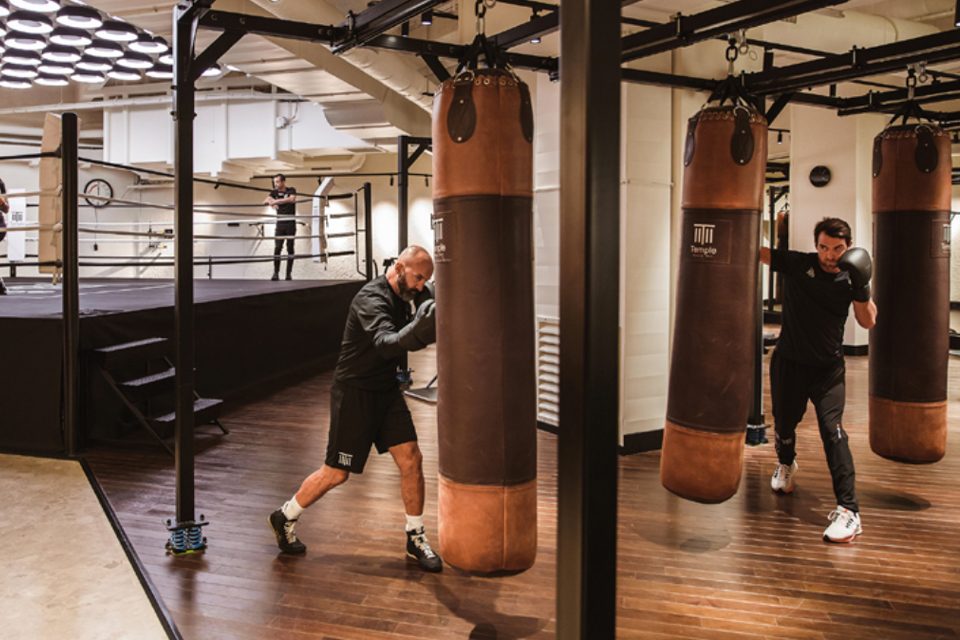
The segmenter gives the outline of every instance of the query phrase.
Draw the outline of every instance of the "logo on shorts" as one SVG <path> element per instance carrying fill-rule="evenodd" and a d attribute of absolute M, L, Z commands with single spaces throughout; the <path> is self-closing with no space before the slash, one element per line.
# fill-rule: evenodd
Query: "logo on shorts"
<path fill-rule="evenodd" d="M 341 452 L 338 452 L 338 463 L 343 466 L 350 466 L 352 462 L 353 455 Z"/>

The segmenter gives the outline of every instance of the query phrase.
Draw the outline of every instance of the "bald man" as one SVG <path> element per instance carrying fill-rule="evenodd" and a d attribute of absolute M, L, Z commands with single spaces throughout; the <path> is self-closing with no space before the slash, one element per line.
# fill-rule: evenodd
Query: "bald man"
<path fill-rule="evenodd" d="M 434 270 L 432 258 L 423 247 L 409 246 L 384 275 L 369 282 L 354 297 L 349 310 L 331 392 L 329 437 L 325 464 L 305 479 L 296 494 L 268 518 L 281 551 L 288 554 L 303 554 L 307 548 L 295 535 L 295 526 L 302 512 L 333 488 L 347 481 L 351 473 L 362 473 L 372 444 L 380 454 L 390 452 L 400 471 L 401 494 L 406 514 L 407 556 L 416 561 L 423 570 L 433 572 L 442 571 L 442 561 L 428 543 L 423 524 L 424 484 L 421 455 L 413 422 L 400 389 L 397 375 L 401 354 L 422 349 L 435 341 L 435 302 L 424 289 Z M 411 308 L 415 299 L 420 303 L 416 309 Z"/>

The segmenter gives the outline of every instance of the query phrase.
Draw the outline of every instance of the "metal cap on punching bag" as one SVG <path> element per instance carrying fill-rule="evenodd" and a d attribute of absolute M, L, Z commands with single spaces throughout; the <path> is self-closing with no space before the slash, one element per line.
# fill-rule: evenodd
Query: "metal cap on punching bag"
<path fill-rule="evenodd" d="M 746 424 L 750 408 L 758 310 L 757 289 L 760 213 L 762 209 L 767 147 L 767 124 L 764 116 L 746 103 L 704 108 L 690 120 L 684 150 L 683 213 L 681 250 L 667 413 L 660 470 L 663 487 L 684 498 L 707 503 L 724 501 L 735 494 L 740 482 Z"/>

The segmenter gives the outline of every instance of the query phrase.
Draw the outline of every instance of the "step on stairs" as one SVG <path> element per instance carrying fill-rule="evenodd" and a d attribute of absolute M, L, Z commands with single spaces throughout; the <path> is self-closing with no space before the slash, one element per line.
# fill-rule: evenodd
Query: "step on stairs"
<path fill-rule="evenodd" d="M 176 413 L 167 411 L 152 416 L 150 406 L 164 400 L 167 407 L 172 406 L 175 388 L 176 369 L 168 357 L 169 339 L 155 337 L 93 349 L 94 357 L 106 381 L 143 429 L 173 455 L 171 439 L 174 434 Z M 223 403 L 222 399 L 204 398 L 194 392 L 194 425 L 214 424 L 225 434 L 229 433 L 218 420 Z M 119 369 L 131 370 L 132 366 L 146 372 L 131 378 L 119 373 Z"/>

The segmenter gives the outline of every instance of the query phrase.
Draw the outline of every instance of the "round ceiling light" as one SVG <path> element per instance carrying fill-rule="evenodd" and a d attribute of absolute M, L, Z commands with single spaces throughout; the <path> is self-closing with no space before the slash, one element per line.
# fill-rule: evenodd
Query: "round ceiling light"
<path fill-rule="evenodd" d="M 159 63 L 152 68 L 146 71 L 146 75 L 152 78 L 161 79 L 172 79 L 173 75 L 172 66 Z"/>
<path fill-rule="evenodd" d="M 200 76 L 209 78 L 214 77 L 219 77 L 223 72 L 222 68 L 218 64 L 214 64 L 204 69 Z"/>
<path fill-rule="evenodd" d="M 110 78 L 123 81 L 135 81 L 141 79 L 141 75 L 137 72 L 132 70 L 115 67 L 107 73 Z"/>
<path fill-rule="evenodd" d="M 55 62 L 64 63 L 77 63 L 82 57 L 79 50 L 75 48 L 56 45 L 49 45 L 42 54 L 43 59 Z"/>
<path fill-rule="evenodd" d="M 39 13 L 50 13 L 58 11 L 61 8 L 59 2 L 52 0 L 9 0 L 10 5 L 16 8 Z"/>
<path fill-rule="evenodd" d="M 63 7 L 57 12 L 56 21 L 63 26 L 81 29 L 96 29 L 102 26 L 103 20 L 100 14 L 97 10 L 90 7 L 74 5 Z"/>
<path fill-rule="evenodd" d="M 67 86 L 69 83 L 65 77 L 45 74 L 40 74 L 35 80 L 36 84 L 46 86 Z"/>
<path fill-rule="evenodd" d="M 53 23 L 47 16 L 26 11 L 19 10 L 11 13 L 7 21 L 6 25 L 9 30 L 25 33 L 34 34 L 46 34 L 53 31 Z"/>
<path fill-rule="evenodd" d="M 85 70 L 76 72 L 71 77 L 71 79 L 76 82 L 90 84 L 105 83 L 105 76 L 101 73 Z"/>
<path fill-rule="evenodd" d="M 78 69 L 97 72 L 104 72 L 110 70 L 112 67 L 111 63 L 105 59 L 92 57 L 84 54 L 76 65 Z"/>
<path fill-rule="evenodd" d="M 10 63 L 6 63 L 0 66 L 0 75 L 10 77 L 24 79 L 30 79 L 34 78 L 38 75 L 38 71 L 32 67 L 24 65 L 19 65 Z"/>
<path fill-rule="evenodd" d="M 91 44 L 92 40 L 88 33 L 80 29 L 61 26 L 59 26 L 54 29 L 49 37 L 50 42 L 64 46 L 79 47 L 83 47 Z"/>
<path fill-rule="evenodd" d="M 172 66 L 174 62 L 173 54 L 169 53 L 165 53 L 158 57 L 158 62 L 168 65 Z"/>
<path fill-rule="evenodd" d="M 30 81 L 21 79 L 11 78 L 3 77 L 5 78 L 0 79 L 0 87 L 15 89 L 29 89 L 32 85 Z"/>
<path fill-rule="evenodd" d="M 89 55 L 100 58 L 117 58 L 123 55 L 123 47 L 115 42 L 98 39 L 94 39 L 91 45 L 86 48 L 84 52 Z"/>
<path fill-rule="evenodd" d="M 3 60 L 5 62 L 36 67 L 41 64 L 41 55 L 34 51 L 23 51 L 11 50 L 4 55 Z"/>
<path fill-rule="evenodd" d="M 145 54 L 135 52 L 127 51 L 121 57 L 116 60 L 116 64 L 127 69 L 148 69 L 152 67 L 153 63 L 150 57 Z"/>
<path fill-rule="evenodd" d="M 130 42 L 136 40 L 138 34 L 136 28 L 129 23 L 115 19 L 113 20 L 107 20 L 96 30 L 95 35 L 100 38 L 107 40 L 119 42 Z"/>
<path fill-rule="evenodd" d="M 10 9 L 8 4 L 6 0 L 0 0 L 0 18 L 7 17 L 10 13 Z"/>
<path fill-rule="evenodd" d="M 74 72 L 74 68 L 72 65 L 61 63 L 45 62 L 39 66 L 39 71 L 45 74 L 57 76 L 71 76 Z"/>
<path fill-rule="evenodd" d="M 164 39 L 158 36 L 154 37 L 146 33 L 142 33 L 137 36 L 137 39 L 128 45 L 131 50 L 141 53 L 150 54 L 164 53 L 168 51 L 169 47 Z"/>
<path fill-rule="evenodd" d="M 33 34 L 16 33 L 16 34 L 11 33 L 6 36 L 3 43 L 5 48 L 10 49 L 14 49 L 26 51 L 36 51 L 44 48 L 47 45 L 45 39 L 40 36 Z"/>

